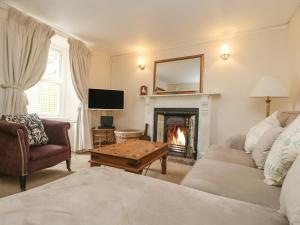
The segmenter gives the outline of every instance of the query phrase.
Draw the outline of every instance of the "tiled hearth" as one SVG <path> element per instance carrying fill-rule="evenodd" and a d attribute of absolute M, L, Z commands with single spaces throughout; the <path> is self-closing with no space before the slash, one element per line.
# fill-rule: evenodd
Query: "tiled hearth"
<path fill-rule="evenodd" d="M 186 147 L 191 147 L 184 156 L 189 156 L 190 152 L 194 158 L 200 158 L 205 150 L 210 144 L 211 120 L 211 105 L 213 96 L 220 94 L 197 94 L 193 95 L 167 95 L 169 96 L 159 95 L 145 96 L 145 123 L 150 124 L 150 135 L 153 140 L 168 141 L 168 129 L 161 129 L 163 120 L 163 126 L 170 122 L 170 132 L 177 132 L 179 127 L 180 132 L 176 134 L 176 138 L 183 135 L 187 139 L 193 135 L 194 141 L 187 144 L 185 143 Z M 176 114 L 172 116 L 170 115 L 157 113 L 158 108 L 161 111 L 165 110 L 178 111 L 189 110 L 194 111 L 188 116 L 180 119 Z M 189 127 L 192 122 L 196 127 L 194 129 Z M 157 126 L 155 126 L 155 120 L 157 120 Z M 170 145 L 172 141 L 169 136 Z M 181 132 L 184 134 L 179 134 Z"/>

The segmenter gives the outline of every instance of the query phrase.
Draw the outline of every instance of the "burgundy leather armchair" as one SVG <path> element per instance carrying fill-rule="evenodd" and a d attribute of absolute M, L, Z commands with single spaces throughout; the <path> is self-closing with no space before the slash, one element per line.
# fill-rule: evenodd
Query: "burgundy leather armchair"
<path fill-rule="evenodd" d="M 49 140 L 48 145 L 34 146 L 29 146 L 28 139 L 28 134 L 25 126 L 19 124 L 0 121 L 0 173 L 8 175 L 19 176 L 20 186 L 22 191 L 26 190 L 26 179 L 29 174 L 47 168 L 54 166 L 63 161 L 66 161 L 67 169 L 71 171 L 70 167 L 71 161 L 71 152 L 70 143 L 67 130 L 71 128 L 69 123 L 50 120 L 42 119 L 42 122 Z"/>

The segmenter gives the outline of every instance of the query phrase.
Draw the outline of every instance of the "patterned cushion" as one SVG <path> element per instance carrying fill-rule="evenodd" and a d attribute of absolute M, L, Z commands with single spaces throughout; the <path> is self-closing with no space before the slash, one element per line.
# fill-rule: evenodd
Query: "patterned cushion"
<path fill-rule="evenodd" d="M 246 136 L 245 147 L 245 151 L 248 153 L 252 153 L 259 140 L 264 134 L 266 131 L 273 127 L 279 127 L 280 125 L 280 123 L 278 119 L 278 113 L 277 111 L 259 123 L 252 127 L 249 131 Z"/>
<path fill-rule="evenodd" d="M 38 145 L 47 144 L 48 140 L 48 138 L 44 130 L 44 127 L 40 119 L 37 114 L 29 114 L 25 115 L 2 115 L 0 119 L 8 122 L 12 122 L 21 124 L 25 126 L 28 132 L 28 137 L 30 146 L 31 145 Z"/>
<path fill-rule="evenodd" d="M 274 143 L 268 156 L 265 165 L 264 171 L 265 177 L 265 183 L 272 185 L 281 185 L 289 169 L 295 160 L 297 156 L 300 152 L 300 116 L 298 116 L 279 136 Z"/>
<path fill-rule="evenodd" d="M 282 186 L 282 188 L 280 198 L 280 212 L 282 213 L 288 218 L 290 225 L 295 225 L 300 224 L 300 178 L 299 174 L 300 168 L 300 156 L 298 156 L 289 171 Z"/>

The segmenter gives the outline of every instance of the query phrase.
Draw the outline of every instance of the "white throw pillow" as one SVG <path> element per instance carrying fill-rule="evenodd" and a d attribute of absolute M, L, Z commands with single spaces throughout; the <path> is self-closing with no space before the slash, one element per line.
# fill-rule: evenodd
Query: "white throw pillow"
<path fill-rule="evenodd" d="M 276 111 L 268 117 L 254 126 L 250 129 L 246 136 L 245 145 L 244 147 L 246 152 L 248 153 L 252 153 L 259 140 L 264 134 L 266 131 L 273 127 L 279 127 L 280 125 L 280 123 L 278 119 L 278 112 Z"/>
<path fill-rule="evenodd" d="M 295 225 L 300 224 L 300 178 L 299 174 L 300 168 L 300 156 L 297 157 L 297 158 L 290 169 L 282 186 L 282 188 L 280 198 L 280 212 L 284 214 L 288 219 L 291 225 Z"/>
<path fill-rule="evenodd" d="M 265 182 L 270 185 L 281 185 L 289 169 L 293 163 L 300 152 L 300 116 L 298 116 L 279 136 L 275 141 L 267 158 L 264 169 Z"/>

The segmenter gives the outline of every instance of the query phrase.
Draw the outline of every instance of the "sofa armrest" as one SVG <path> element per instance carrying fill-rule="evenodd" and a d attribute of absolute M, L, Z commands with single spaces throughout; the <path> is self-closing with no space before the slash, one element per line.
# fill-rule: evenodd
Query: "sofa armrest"
<path fill-rule="evenodd" d="M 0 173 L 12 175 L 23 176 L 28 174 L 29 149 L 28 133 L 26 128 L 22 125 L 16 123 L 0 121 Z"/>
<path fill-rule="evenodd" d="M 246 139 L 246 135 L 236 135 L 231 137 L 226 141 L 225 146 L 227 147 L 239 150 L 244 150 L 245 141 Z"/>
<path fill-rule="evenodd" d="M 42 119 L 42 122 L 46 133 L 49 139 L 48 143 L 51 144 L 62 145 L 70 147 L 70 143 L 68 135 L 68 129 L 70 129 L 70 123 L 66 122 L 56 121 L 54 120 Z"/>

